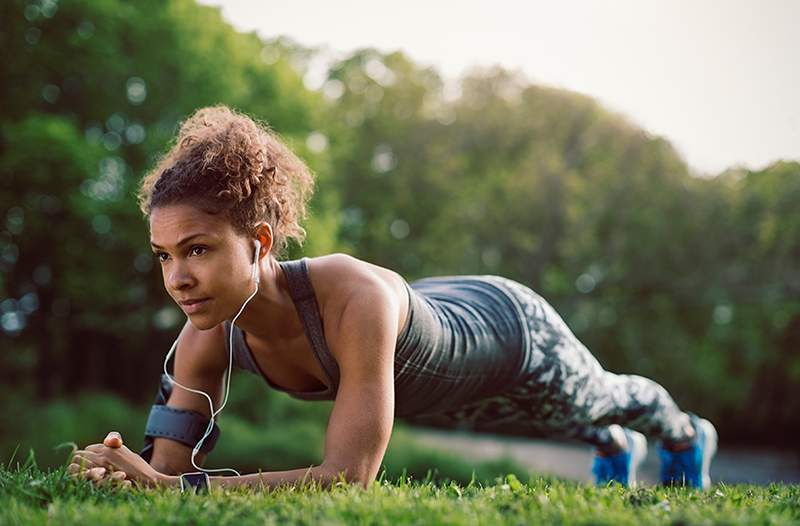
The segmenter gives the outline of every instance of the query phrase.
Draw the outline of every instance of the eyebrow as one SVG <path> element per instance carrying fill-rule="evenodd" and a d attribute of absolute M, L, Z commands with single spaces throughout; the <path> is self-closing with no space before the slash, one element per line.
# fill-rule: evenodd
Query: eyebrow
<path fill-rule="evenodd" d="M 177 243 L 178 248 L 183 245 L 189 241 L 197 237 L 205 236 L 214 237 L 204 233 L 196 233 L 191 235 L 184 238 Z M 156 244 L 151 241 L 150 243 L 153 248 L 163 249 L 164 248 Z"/>

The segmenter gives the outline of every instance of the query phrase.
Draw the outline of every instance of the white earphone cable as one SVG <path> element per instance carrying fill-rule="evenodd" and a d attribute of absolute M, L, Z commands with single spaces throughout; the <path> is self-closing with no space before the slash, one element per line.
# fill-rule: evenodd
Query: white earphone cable
<path fill-rule="evenodd" d="M 238 476 L 241 476 L 237 470 L 231 468 L 209 469 L 205 469 L 198 466 L 195 462 L 195 457 L 206 438 L 210 435 L 213 430 L 215 416 L 220 413 L 225 406 L 227 402 L 228 395 L 230 391 L 230 381 L 232 366 L 233 342 L 233 325 L 241 314 L 248 303 L 255 295 L 258 291 L 260 279 L 258 264 L 258 257 L 260 250 L 260 242 L 256 239 L 256 247 L 251 277 L 255 283 L 255 289 L 245 301 L 236 315 L 231 322 L 231 328 L 228 347 L 229 351 L 229 363 L 225 373 L 227 374 L 225 394 L 221 406 L 215 411 L 211 397 L 205 392 L 187 387 L 176 381 L 167 371 L 167 365 L 170 357 L 174 352 L 180 339 L 180 333 L 166 356 L 163 367 L 164 373 L 172 383 L 188 391 L 203 395 L 208 400 L 211 411 L 211 416 L 205 433 L 200 440 L 192 450 L 191 461 L 194 468 L 207 473 L 225 471 L 231 471 Z"/>

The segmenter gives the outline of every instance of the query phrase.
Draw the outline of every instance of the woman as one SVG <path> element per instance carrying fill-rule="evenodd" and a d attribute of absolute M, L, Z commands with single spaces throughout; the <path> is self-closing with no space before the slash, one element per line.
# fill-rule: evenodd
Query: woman
<path fill-rule="evenodd" d="M 166 290 L 188 315 L 176 348 L 174 377 L 183 388 L 164 392 L 160 411 L 208 422 L 213 413 L 200 391 L 220 407 L 224 377 L 230 361 L 263 377 L 269 385 L 299 398 L 335 400 L 326 432 L 324 462 L 311 468 L 209 479 L 212 486 L 273 486 L 309 478 L 327 484 L 339 477 L 367 486 L 377 475 L 396 416 L 410 420 L 430 418 L 488 428 L 508 424 L 529 429 L 532 435 L 576 439 L 594 445 L 593 472 L 597 483 L 635 484 L 637 467 L 646 454 L 646 435 L 659 440 L 663 484 L 683 483 L 700 488 L 709 487 L 708 467 L 718 438 L 711 422 L 680 410 L 664 388 L 646 377 L 606 372 L 541 295 L 504 277 L 487 275 L 431 277 L 408 283 L 394 271 L 342 254 L 280 262 L 290 238 L 302 242 L 306 233 L 300 225 L 314 183 L 308 168 L 268 128 L 223 106 L 200 109 L 182 124 L 176 144 L 143 180 L 139 194 L 140 207 L 149 221 L 153 251 L 160 262 Z M 201 433 L 175 440 L 176 433 L 151 431 L 149 451 L 142 457 L 127 449 L 116 436 L 77 452 L 70 471 L 101 481 L 106 467 L 117 478 L 147 485 L 178 485 L 178 478 L 169 474 L 193 470 L 195 454 L 190 445 L 207 439 L 209 429 L 203 424 Z M 197 456 L 202 462 L 210 446 Z"/>

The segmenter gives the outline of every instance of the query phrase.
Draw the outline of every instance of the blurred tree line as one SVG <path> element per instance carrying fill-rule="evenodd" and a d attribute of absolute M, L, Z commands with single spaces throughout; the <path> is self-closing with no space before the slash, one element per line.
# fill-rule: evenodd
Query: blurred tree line
<path fill-rule="evenodd" d="M 14 0 L 0 4 L 0 181 L 0 379 L 3 400 L 43 400 L 93 389 L 110 390 L 140 404 L 153 399 L 162 360 L 184 318 L 165 291 L 148 245 L 148 231 L 133 198 L 139 180 L 159 152 L 167 148 L 180 120 L 199 107 L 222 102 L 268 122 L 316 172 L 318 181 L 305 247 L 293 246 L 289 258 L 341 251 L 397 271 L 409 281 L 431 275 L 496 274 L 520 281 L 543 295 L 609 371 L 649 376 L 665 386 L 681 406 L 713 419 L 724 441 L 791 443 L 800 431 L 800 217 L 800 162 L 782 161 L 757 171 L 735 168 L 713 176 L 694 173 L 666 139 L 649 134 L 586 96 L 533 84 L 513 71 L 480 68 L 453 82 L 397 53 L 385 54 L 366 48 L 336 59 L 285 38 L 270 39 L 237 32 L 221 18 L 219 10 L 186 0 L 124 2 L 117 0 Z"/>

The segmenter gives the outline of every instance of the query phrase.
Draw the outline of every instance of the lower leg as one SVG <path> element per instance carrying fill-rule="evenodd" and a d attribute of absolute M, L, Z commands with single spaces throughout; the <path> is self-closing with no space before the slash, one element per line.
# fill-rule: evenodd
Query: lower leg
<path fill-rule="evenodd" d="M 629 449 L 628 437 L 625 428 L 617 424 L 613 424 L 605 426 L 583 425 L 576 422 L 562 435 L 554 435 L 557 437 L 575 440 L 594 447 L 594 452 L 601 457 L 616 455 Z"/>
<path fill-rule="evenodd" d="M 607 371 L 571 331 L 563 320 L 547 302 L 535 294 L 524 295 L 520 296 L 530 317 L 529 325 L 532 342 L 529 379 L 509 393 L 509 397 L 520 402 L 523 410 L 529 413 L 530 418 L 545 427 L 566 432 L 568 436 L 596 446 L 600 452 L 611 454 L 627 447 L 627 437 L 620 426 L 631 428 L 651 438 L 659 438 L 666 447 L 685 448 L 695 436 L 689 415 L 681 411 L 664 387 L 644 376 L 617 374 Z"/>
<path fill-rule="evenodd" d="M 689 415 L 681 410 L 663 386 L 648 378 L 637 375 L 616 374 L 606 371 L 602 382 L 608 391 L 596 401 L 606 412 L 597 419 L 596 424 L 614 423 L 634 429 L 650 437 L 659 438 L 667 449 L 678 450 L 689 448 L 696 434 Z"/>

